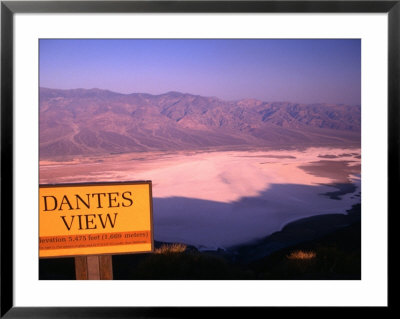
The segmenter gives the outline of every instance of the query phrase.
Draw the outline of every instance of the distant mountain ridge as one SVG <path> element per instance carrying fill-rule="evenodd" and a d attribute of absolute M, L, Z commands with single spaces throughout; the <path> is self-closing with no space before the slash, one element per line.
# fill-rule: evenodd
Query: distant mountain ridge
<path fill-rule="evenodd" d="M 281 102 L 265 102 L 254 99 L 246 99 L 238 101 L 226 101 L 216 98 L 176 92 L 154 95 L 142 93 L 124 94 L 98 89 L 75 89 L 67 90 L 40 88 L 40 158 L 49 158 L 57 156 L 101 154 L 124 152 L 169 150 L 183 150 L 218 147 L 232 148 L 242 146 L 267 147 L 279 148 L 317 146 L 360 146 L 361 126 L 361 106 L 317 104 L 300 104 Z"/>

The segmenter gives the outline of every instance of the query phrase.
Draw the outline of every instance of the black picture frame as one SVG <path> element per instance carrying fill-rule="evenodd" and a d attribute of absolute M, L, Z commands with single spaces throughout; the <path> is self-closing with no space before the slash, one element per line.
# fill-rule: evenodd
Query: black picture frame
<path fill-rule="evenodd" d="M 366 0 L 352 1 L 340 1 L 1 1 L 1 313 L 1 317 L 12 318 L 97 318 L 166 317 L 170 318 L 181 317 L 204 317 L 206 313 L 215 316 L 227 315 L 226 308 L 136 308 L 72 307 L 48 308 L 41 307 L 27 308 L 14 306 L 13 293 L 13 139 L 13 18 L 15 13 L 84 13 L 153 12 L 176 13 L 203 12 L 207 13 L 218 12 L 240 12 L 297 13 L 301 12 L 314 13 L 388 13 L 388 106 L 389 110 L 388 123 L 388 218 L 397 213 L 396 194 L 399 184 L 399 158 L 400 128 L 399 124 L 400 80 L 400 1 L 370 1 Z M 311 309 L 304 307 L 292 307 L 284 309 L 296 315 L 308 315 Z M 234 309 L 236 315 L 249 317 L 249 308 Z M 391 295 L 389 290 L 388 306 L 379 309 L 387 310 L 391 308 Z M 393 233 L 388 222 L 388 240 L 390 252 L 390 237 Z M 268 308 L 251 308 L 265 313 L 272 310 Z M 345 310 L 350 316 L 360 309 L 348 309 Z M 339 309 L 332 309 L 332 315 Z M 389 265 L 391 260 L 389 255 Z"/>

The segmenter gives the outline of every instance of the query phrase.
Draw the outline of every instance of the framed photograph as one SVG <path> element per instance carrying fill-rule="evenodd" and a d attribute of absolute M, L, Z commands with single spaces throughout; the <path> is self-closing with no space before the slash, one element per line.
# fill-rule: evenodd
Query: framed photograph
<path fill-rule="evenodd" d="M 199 314 L 236 306 L 240 312 L 252 307 L 265 312 L 271 307 L 286 307 L 300 311 L 306 307 L 378 307 L 389 310 L 389 212 L 394 210 L 394 190 L 398 184 L 399 53 L 400 3 L 396 1 L 73 1 L 1 1 L 1 152 L 1 314 L 10 317 L 76 317 L 191 316 L 195 307 Z"/>

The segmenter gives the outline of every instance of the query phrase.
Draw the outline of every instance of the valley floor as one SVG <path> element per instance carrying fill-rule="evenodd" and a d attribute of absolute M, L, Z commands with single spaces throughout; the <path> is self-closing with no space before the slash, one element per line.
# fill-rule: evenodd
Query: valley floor
<path fill-rule="evenodd" d="M 155 240 L 163 242 L 177 242 L 195 246 L 201 250 L 223 249 L 260 239 L 280 230 L 290 222 L 311 216 L 329 214 L 343 214 L 355 204 L 360 203 L 361 189 L 361 179 L 360 175 L 361 157 L 361 149 L 311 148 L 303 150 L 201 151 L 133 153 L 81 158 L 72 158 L 65 161 L 56 161 L 44 160 L 40 162 L 40 184 L 62 183 L 151 180 L 153 185 L 153 196 L 154 232 Z"/>

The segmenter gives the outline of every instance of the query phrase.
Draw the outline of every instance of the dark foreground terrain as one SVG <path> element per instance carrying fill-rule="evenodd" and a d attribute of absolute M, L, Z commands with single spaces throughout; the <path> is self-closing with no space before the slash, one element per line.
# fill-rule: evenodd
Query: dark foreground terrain
<path fill-rule="evenodd" d="M 280 231 L 258 241 L 224 250 L 212 251 L 199 251 L 194 247 L 173 243 L 155 243 L 155 254 L 145 254 L 117 255 L 113 256 L 113 272 L 114 280 L 198 280 L 202 279 L 221 280 L 240 280 L 269 279 L 276 280 L 319 279 L 323 280 L 346 279 L 354 280 L 361 279 L 361 206 L 357 203 L 346 215 L 340 214 L 323 215 L 302 219 L 289 224 Z M 39 279 L 46 280 L 75 280 L 74 258 L 61 258 L 59 259 L 40 259 L 39 264 Z"/>

